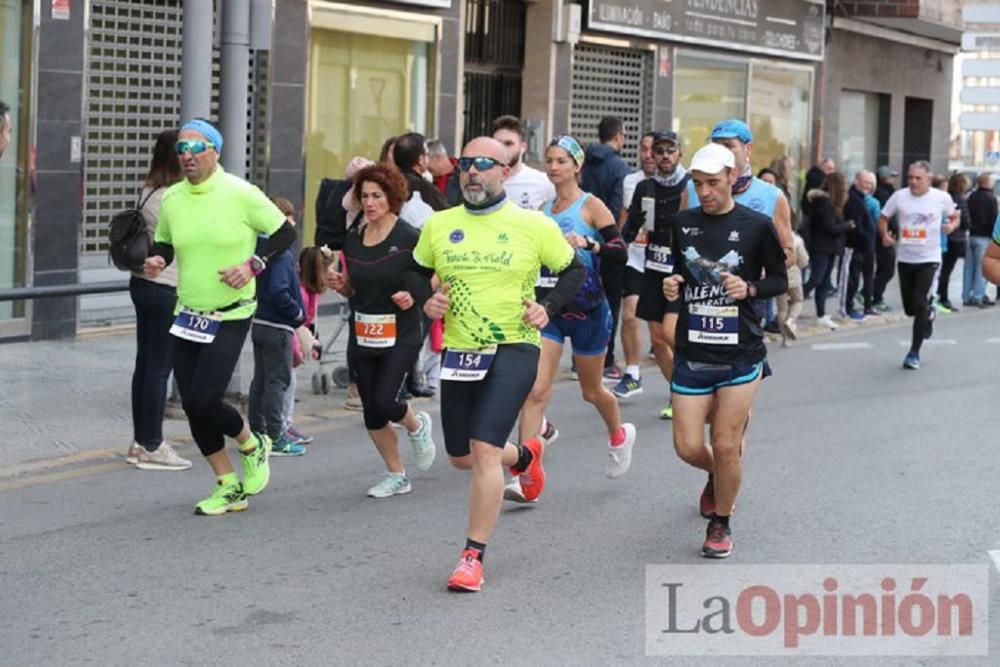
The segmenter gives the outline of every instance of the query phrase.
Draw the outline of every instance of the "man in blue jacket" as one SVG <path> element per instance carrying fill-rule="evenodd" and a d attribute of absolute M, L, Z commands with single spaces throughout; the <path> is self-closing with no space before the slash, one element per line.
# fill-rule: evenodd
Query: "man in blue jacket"
<path fill-rule="evenodd" d="M 623 180 L 632 170 L 620 156 L 625 140 L 624 124 L 615 116 L 605 116 L 598 125 L 599 144 L 591 144 L 586 148 L 584 164 L 581 174 L 581 189 L 599 198 L 609 209 L 621 229 L 623 222 Z M 615 366 L 614 347 L 624 289 L 625 266 L 609 262 L 601 264 L 601 277 L 612 314 L 612 328 L 610 341 L 605 360 L 605 377 L 617 381 L 622 379 L 623 373 Z"/>
<path fill-rule="evenodd" d="M 305 452 L 305 447 L 289 440 L 285 434 L 284 397 L 291 383 L 293 338 L 297 329 L 306 320 L 295 261 L 290 249 L 271 260 L 256 279 L 257 310 L 252 322 L 251 337 L 254 355 L 254 372 L 249 393 L 248 420 L 252 431 L 268 434 L 273 443 L 272 456 L 302 456 Z M 261 256 L 262 245 L 267 239 L 261 236 L 258 240 L 257 255 Z"/>
<path fill-rule="evenodd" d="M 874 176 L 871 172 L 863 170 L 858 172 L 848 192 L 848 199 L 844 208 L 844 218 L 855 223 L 847 237 L 847 244 L 853 251 L 850 263 L 845 303 L 846 312 L 849 318 L 856 321 L 864 320 L 866 316 L 880 314 L 873 307 L 876 230 L 877 221 L 872 219 L 866 199 L 869 183 L 874 187 Z M 863 279 L 863 312 L 858 311 L 855 296 Z"/>

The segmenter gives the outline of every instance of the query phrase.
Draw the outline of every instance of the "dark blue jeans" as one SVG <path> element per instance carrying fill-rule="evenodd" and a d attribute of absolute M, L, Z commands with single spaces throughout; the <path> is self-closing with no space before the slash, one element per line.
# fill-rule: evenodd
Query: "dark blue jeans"
<path fill-rule="evenodd" d="M 827 297 L 832 289 L 831 276 L 834 266 L 835 255 L 815 253 L 810 256 L 810 274 L 809 279 L 803 287 L 805 294 L 815 290 L 815 300 L 817 317 L 823 317 L 825 313 L 825 305 Z"/>
<path fill-rule="evenodd" d="M 133 276 L 130 282 L 130 295 L 136 311 L 136 325 L 137 345 L 135 367 L 132 379 L 131 394 L 134 440 L 149 451 L 155 450 L 162 442 L 162 425 L 167 389 L 167 382 L 173 365 L 174 337 L 168 333 L 174 319 L 173 311 L 176 300 L 176 289 Z"/>

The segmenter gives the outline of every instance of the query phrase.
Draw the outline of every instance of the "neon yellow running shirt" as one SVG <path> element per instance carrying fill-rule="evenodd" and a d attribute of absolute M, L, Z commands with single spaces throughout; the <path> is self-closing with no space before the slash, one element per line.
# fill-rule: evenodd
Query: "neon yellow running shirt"
<path fill-rule="evenodd" d="M 178 296 L 177 311 L 184 307 L 203 312 L 212 312 L 242 300 L 252 301 L 245 305 L 222 313 L 223 321 L 251 318 L 256 310 L 254 279 L 240 289 L 234 289 L 221 281 L 218 271 L 243 263 L 254 254 L 258 234 L 271 235 L 285 223 L 285 215 L 255 186 L 226 172 L 219 165 L 213 174 L 201 184 L 193 185 L 186 179 L 170 187 L 164 195 L 154 241 L 173 245 L 178 272 Z"/>
<path fill-rule="evenodd" d="M 539 212 L 523 210 L 507 200 L 498 210 L 483 214 L 470 213 L 463 205 L 433 214 L 425 224 L 413 254 L 418 264 L 436 271 L 442 282 L 449 284 L 450 307 L 445 316 L 444 345 L 451 349 L 477 349 L 497 344 L 526 343 L 540 345 L 540 332 L 523 322 L 525 298 L 534 300 L 534 288 L 542 265 L 558 273 L 566 269 L 573 260 L 574 252 L 556 223 Z"/>

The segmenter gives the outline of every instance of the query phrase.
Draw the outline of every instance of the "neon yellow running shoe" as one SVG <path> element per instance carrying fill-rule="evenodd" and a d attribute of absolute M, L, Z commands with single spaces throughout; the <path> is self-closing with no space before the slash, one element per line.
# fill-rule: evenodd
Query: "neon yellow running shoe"
<path fill-rule="evenodd" d="M 211 495 L 197 504 L 194 512 L 199 515 L 216 516 L 235 511 L 245 511 L 248 507 L 248 502 L 242 484 L 238 481 L 227 483 L 220 479 Z"/>
<path fill-rule="evenodd" d="M 673 420 L 673 409 L 672 402 L 668 402 L 664 408 L 660 411 L 659 418 L 663 420 Z"/>
<path fill-rule="evenodd" d="M 246 451 L 240 449 L 240 456 L 244 472 L 243 491 L 248 496 L 259 494 L 265 489 L 269 482 L 270 473 L 269 462 L 272 446 L 272 440 L 265 434 L 253 433 L 252 438 L 256 439 L 256 444 Z"/>

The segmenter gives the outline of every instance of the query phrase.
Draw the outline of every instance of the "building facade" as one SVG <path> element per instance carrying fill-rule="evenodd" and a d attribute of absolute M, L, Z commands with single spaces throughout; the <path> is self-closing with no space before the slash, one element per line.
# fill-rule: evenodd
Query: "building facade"
<path fill-rule="evenodd" d="M 274 0 L 271 48 L 250 54 L 247 175 L 269 193 L 289 198 L 303 214 L 303 239 L 312 239 L 314 200 L 321 178 L 340 178 L 355 154 L 376 159 L 386 137 L 414 130 L 439 139 L 455 154 L 465 140 L 487 131 L 495 115 L 520 114 L 529 130 L 529 160 L 538 161 L 551 135 L 570 131 L 585 142 L 594 141 L 599 118 L 612 113 L 624 119 L 629 140 L 623 155 L 635 164 L 638 138 L 645 131 L 670 128 L 680 133 L 688 155 L 705 141 L 713 124 L 724 117 L 745 117 L 755 134 L 754 168 L 766 166 L 777 156 L 788 155 L 801 173 L 824 154 L 834 158 L 846 173 L 887 163 L 901 170 L 914 159 L 929 159 L 943 171 L 948 153 L 952 61 L 961 31 L 957 0 L 880 0 L 852 3 L 815 0 L 300 0 Z M 125 279 L 107 263 L 104 233 L 110 214 L 134 204 L 156 133 L 180 123 L 183 1 L 179 0 L 0 0 L 0 98 L 12 106 L 13 143 L 0 161 L 0 288 L 68 284 Z M 74 336 L 81 329 L 130 319 L 132 310 L 126 293 L 0 303 L 0 339 Z"/>

